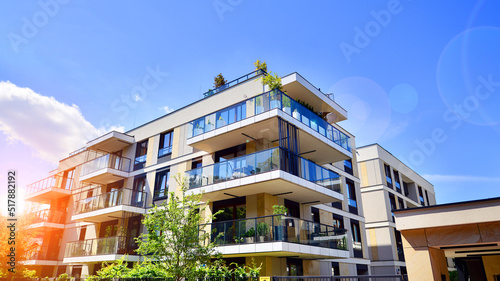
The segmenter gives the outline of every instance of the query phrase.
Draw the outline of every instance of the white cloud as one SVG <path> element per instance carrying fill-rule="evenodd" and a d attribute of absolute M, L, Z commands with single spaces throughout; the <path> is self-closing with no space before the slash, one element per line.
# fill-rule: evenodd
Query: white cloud
<path fill-rule="evenodd" d="M 35 150 L 35 156 L 50 162 L 55 163 L 68 155 L 68 153 L 84 146 L 86 142 L 110 130 L 119 130 L 123 131 L 123 127 L 100 128 L 96 128 L 89 122 L 85 119 L 77 105 L 69 105 L 59 102 L 53 97 L 49 97 L 38 94 L 28 88 L 21 88 L 9 82 L 0 81 L 0 131 L 7 136 L 8 141 L 13 142 L 19 141 Z"/>
<path fill-rule="evenodd" d="M 143 101 L 143 99 L 139 96 L 140 95 L 136 93 L 133 98 L 134 98 L 134 101 L 137 102 Z"/>
<path fill-rule="evenodd" d="M 426 175 L 422 175 L 422 177 L 430 181 L 431 182 L 500 182 L 500 178 L 496 177 L 483 177 L 479 176 L 459 175 L 437 175 L 439 174 L 432 175 L 428 174 Z"/>
<path fill-rule="evenodd" d="M 162 106 L 164 107 L 160 107 L 159 109 L 167 114 L 172 112 L 176 110 L 167 106 Z"/>

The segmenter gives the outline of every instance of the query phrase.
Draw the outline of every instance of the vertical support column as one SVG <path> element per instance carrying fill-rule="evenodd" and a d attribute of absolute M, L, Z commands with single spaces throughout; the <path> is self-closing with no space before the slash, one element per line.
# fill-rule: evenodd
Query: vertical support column
<path fill-rule="evenodd" d="M 417 230 L 408 230 L 402 232 L 403 247 L 404 251 L 408 274 L 408 278 L 411 280 L 442 280 L 442 275 L 446 276 L 446 280 L 449 280 L 449 276 L 447 268 L 446 259 L 443 250 L 428 247 L 425 230 L 421 229 Z"/>

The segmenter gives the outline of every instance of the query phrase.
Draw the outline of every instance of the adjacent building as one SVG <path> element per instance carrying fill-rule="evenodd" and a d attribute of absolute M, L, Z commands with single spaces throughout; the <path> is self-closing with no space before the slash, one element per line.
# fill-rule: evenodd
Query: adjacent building
<path fill-rule="evenodd" d="M 215 232 L 217 248 L 228 262 L 249 263 L 252 258 L 263 265 L 261 275 L 347 275 L 370 274 L 369 244 L 373 258 L 377 239 L 396 239 L 391 213 L 381 214 L 368 204 L 366 214 L 364 200 L 383 200 L 389 207 L 390 195 L 401 199 L 407 207 L 434 203 L 433 187 L 415 174 L 403 171 L 397 176 L 401 191 L 404 182 L 407 192 L 397 191 L 395 183 L 389 190 L 386 178 L 379 179 L 384 170 L 383 162 L 390 165 L 391 178 L 396 182 L 397 159 L 383 155 L 376 159 L 366 156 L 358 166 L 354 137 L 336 123 L 347 119 L 347 111 L 297 73 L 282 77 L 283 90 L 270 90 L 260 82 L 265 72 L 257 70 L 206 93 L 202 99 L 125 133 L 111 132 L 99 137 L 60 161 L 58 168 L 48 178 L 29 186 L 26 200 L 43 203 L 39 222 L 31 227 L 40 229 L 39 247 L 27 263 L 37 266 L 40 276 L 53 276 L 65 272 L 75 277 L 95 274 L 104 261 L 115 261 L 127 253 L 131 262 L 140 260 L 134 240 L 144 230 L 140 220 L 151 206 L 168 199 L 168 192 L 179 192 L 180 188 L 172 175 L 180 174 L 186 178 L 189 192 L 202 194 L 209 213 L 223 211 L 205 230 Z M 287 216 L 273 215 L 273 205 L 285 205 L 288 210 Z M 368 168 L 380 170 L 378 175 L 361 176 L 363 187 L 361 191 L 359 175 Z M 370 239 L 365 234 L 365 216 L 370 219 Z M 385 258 L 386 251 L 380 248 L 376 261 Z M 397 261 L 397 252 L 390 258 Z"/>
<path fill-rule="evenodd" d="M 366 223 L 367 239 L 371 262 L 372 274 L 406 274 L 406 267 L 401 234 L 396 228 L 394 210 L 434 205 L 436 204 L 434 186 L 407 166 L 378 144 L 373 144 L 368 146 L 358 147 L 357 152 L 358 168 L 361 181 L 361 196 Z"/>

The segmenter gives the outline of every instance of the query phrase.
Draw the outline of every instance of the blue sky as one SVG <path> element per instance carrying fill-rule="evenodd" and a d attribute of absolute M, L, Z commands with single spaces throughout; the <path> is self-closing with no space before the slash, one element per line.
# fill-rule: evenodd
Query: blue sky
<path fill-rule="evenodd" d="M 229 81 L 252 71 L 255 59 L 265 60 L 270 70 L 281 75 L 298 72 L 325 93 L 334 93 L 336 101 L 349 111 L 349 120 L 339 124 L 355 135 L 358 146 L 377 142 L 434 184 L 438 203 L 443 203 L 500 196 L 500 152 L 498 139 L 500 132 L 500 32 L 499 2 L 495 1 L 456 1 L 449 3 L 430 1 L 255 1 L 233 0 L 198 1 L 98 1 L 43 0 L 4 2 L 0 14 L 0 151 L 2 155 L 0 180 L 4 181 L 7 169 L 18 169 L 21 187 L 44 177 L 56 167 L 56 161 L 94 137 L 111 129 L 128 130 L 196 100 L 213 85 L 213 77 L 221 72 Z"/>

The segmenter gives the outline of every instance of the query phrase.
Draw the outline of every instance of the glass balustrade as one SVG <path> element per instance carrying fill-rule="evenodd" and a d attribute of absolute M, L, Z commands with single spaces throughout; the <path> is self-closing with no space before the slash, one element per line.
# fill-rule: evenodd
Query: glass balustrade
<path fill-rule="evenodd" d="M 279 90 L 276 89 L 257 96 L 205 116 L 188 123 L 188 139 L 214 130 L 273 109 L 279 109 L 296 119 L 308 127 L 347 150 L 351 152 L 350 143 L 350 139 L 347 135 L 331 125 L 317 114 L 285 94 Z"/>
<path fill-rule="evenodd" d="M 48 210 L 43 210 L 32 213 L 33 223 L 39 223 L 43 222 L 56 223 L 63 224 L 65 221 L 66 216 L 66 212 L 52 210 L 46 209 Z"/>
<path fill-rule="evenodd" d="M 54 188 L 64 189 L 71 190 L 73 185 L 73 180 L 74 179 L 65 177 L 58 175 L 54 175 L 41 180 L 31 184 L 27 185 L 27 195 L 47 189 Z"/>
<path fill-rule="evenodd" d="M 144 208 L 146 207 L 147 197 L 147 193 L 140 191 L 136 191 L 129 189 L 121 188 L 113 191 L 95 196 L 80 200 L 75 203 L 75 207 L 74 212 L 75 215 L 102 209 L 121 205 L 125 205 L 137 207 Z"/>
<path fill-rule="evenodd" d="M 274 148 L 265 150 L 210 165 L 187 171 L 188 185 L 189 189 L 226 181 L 276 170 L 282 170 L 332 190 L 340 193 L 340 176 L 336 173 L 281 148 Z"/>
<path fill-rule="evenodd" d="M 210 238 L 212 242 L 219 246 L 268 242 L 288 242 L 334 249 L 347 250 L 346 230 L 323 224 L 292 217 L 281 215 L 267 216 L 211 223 L 201 227 L 201 230 L 211 233 Z"/>
<path fill-rule="evenodd" d="M 68 243 L 66 247 L 65 254 L 66 258 L 70 257 L 93 256 L 98 255 L 121 254 L 135 254 L 134 250 L 138 249 L 134 237 L 118 236 L 107 237 L 94 239 L 90 239 L 81 241 L 76 241 Z"/>
<path fill-rule="evenodd" d="M 131 161 L 129 158 L 121 157 L 117 155 L 111 154 L 106 155 L 102 156 L 87 162 L 82 165 L 81 175 L 79 176 L 84 176 L 97 171 L 104 169 L 109 168 L 121 171 L 128 172 L 130 171 L 130 165 Z"/>

